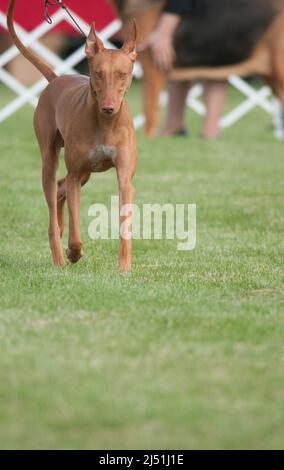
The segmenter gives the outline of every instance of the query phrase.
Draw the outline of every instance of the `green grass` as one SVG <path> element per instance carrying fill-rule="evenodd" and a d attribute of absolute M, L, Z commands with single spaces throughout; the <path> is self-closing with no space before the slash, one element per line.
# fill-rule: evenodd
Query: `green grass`
<path fill-rule="evenodd" d="M 226 448 L 284 448 L 284 361 L 283 215 L 284 167 L 283 143 L 275 141 L 270 130 L 270 118 L 257 109 L 215 142 L 205 142 L 198 138 L 200 120 L 191 114 L 189 118 L 193 135 L 190 139 L 168 138 L 146 141 L 139 132 L 139 164 L 135 180 L 138 202 L 197 203 L 197 248 L 191 252 L 178 252 L 174 241 L 134 241 L 134 267 L 131 275 L 120 275 L 117 270 L 117 241 L 88 240 L 88 207 L 95 202 L 106 203 L 117 190 L 114 171 L 95 175 L 83 191 L 81 223 L 85 257 L 76 265 L 57 270 L 52 267 L 47 238 L 47 212 L 40 181 L 41 164 L 32 126 L 32 110 L 27 107 L 1 125 L 0 148 L 1 211 L 0 240 L 0 448 L 102 448 Z M 139 108 L 138 88 L 134 86 L 129 96 L 134 110 Z M 232 106 L 239 97 L 231 93 L 228 106 Z M 7 101 L 1 90 L 0 101 Z"/>

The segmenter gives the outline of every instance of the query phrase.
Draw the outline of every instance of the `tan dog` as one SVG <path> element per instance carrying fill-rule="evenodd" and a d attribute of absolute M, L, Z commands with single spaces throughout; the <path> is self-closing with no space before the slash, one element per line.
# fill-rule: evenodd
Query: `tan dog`
<path fill-rule="evenodd" d="M 83 254 L 80 232 L 80 196 L 81 188 L 89 179 L 92 172 L 103 172 L 115 166 L 119 185 L 120 207 L 134 202 L 134 191 L 132 182 L 137 162 L 136 138 L 131 115 L 124 97 L 131 83 L 133 66 L 136 58 L 136 26 L 134 21 L 131 33 L 120 51 L 106 50 L 92 26 L 86 42 L 86 53 L 89 63 L 90 77 L 75 75 L 57 77 L 51 68 L 24 46 L 16 35 L 13 24 L 13 17 L 15 0 L 10 0 L 8 15 L 8 28 L 13 41 L 25 57 L 36 66 L 50 83 L 41 95 L 34 117 L 34 125 L 42 156 L 42 183 L 49 211 L 49 239 L 54 265 L 64 266 L 61 238 L 64 228 L 64 205 L 67 198 L 69 214 L 69 237 L 67 255 L 71 262 L 77 262 Z M 126 233 L 121 233 L 119 256 L 120 271 L 128 271 L 131 267 L 131 239 L 129 231 L 123 222 L 131 218 L 132 214 L 120 217 L 120 223 Z M 68 176 L 56 182 L 56 174 L 61 147 L 65 147 L 65 160 Z"/>

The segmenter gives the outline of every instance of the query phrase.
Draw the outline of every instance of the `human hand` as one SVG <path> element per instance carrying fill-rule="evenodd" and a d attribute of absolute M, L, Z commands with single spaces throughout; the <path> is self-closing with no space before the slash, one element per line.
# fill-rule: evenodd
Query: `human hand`
<path fill-rule="evenodd" d="M 154 63 L 159 68 L 161 72 L 166 73 L 170 70 L 173 64 L 174 60 L 174 51 L 172 43 L 171 37 L 163 36 L 160 31 L 156 30 L 148 37 L 146 41 L 141 44 L 138 50 L 139 51 L 145 50 L 149 47 L 151 51 Z"/>
<path fill-rule="evenodd" d="M 176 28 L 181 18 L 177 15 L 168 13 L 164 13 L 162 16 L 159 24 L 155 31 L 151 33 L 147 39 L 139 46 L 138 51 L 139 52 L 143 51 L 149 47 L 151 50 L 154 62 L 159 69 L 164 73 L 168 73 L 173 64 L 174 60 L 173 35 Z"/>

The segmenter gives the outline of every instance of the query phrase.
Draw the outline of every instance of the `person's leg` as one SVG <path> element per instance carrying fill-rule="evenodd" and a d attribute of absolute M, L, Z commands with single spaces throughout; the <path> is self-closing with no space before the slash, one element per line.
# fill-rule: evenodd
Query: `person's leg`
<path fill-rule="evenodd" d="M 225 103 L 227 87 L 227 81 L 206 81 L 204 84 L 204 102 L 207 111 L 203 122 L 202 131 L 202 136 L 207 139 L 213 139 L 217 138 L 220 132 L 219 120 L 223 112 Z"/>
<path fill-rule="evenodd" d="M 162 133 L 163 136 L 175 134 L 185 129 L 186 125 L 185 124 L 186 98 L 190 87 L 190 81 L 181 82 L 169 81 L 167 86 L 169 97 L 169 101 L 168 105 L 166 123 Z"/>

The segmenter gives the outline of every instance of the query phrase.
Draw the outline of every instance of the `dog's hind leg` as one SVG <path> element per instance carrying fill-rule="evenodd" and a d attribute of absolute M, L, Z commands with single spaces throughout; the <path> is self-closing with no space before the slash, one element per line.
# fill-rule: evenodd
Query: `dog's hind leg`
<path fill-rule="evenodd" d="M 67 197 L 67 186 L 66 177 L 63 178 L 58 180 L 57 183 L 57 209 L 58 223 L 60 231 L 60 236 L 62 237 L 64 230 L 65 227 L 64 208 Z M 90 174 L 85 174 L 82 179 L 81 182 L 81 186 L 84 186 L 88 181 L 90 177 Z"/>
<path fill-rule="evenodd" d="M 66 179 L 65 177 L 57 181 L 57 210 L 58 224 L 60 232 L 60 237 L 62 237 L 64 230 L 65 223 L 64 222 L 64 207 L 66 200 Z"/>
<path fill-rule="evenodd" d="M 69 231 L 68 248 L 66 252 L 68 258 L 72 263 L 76 263 L 83 255 L 82 245 L 80 230 L 80 204 L 81 186 L 87 182 L 90 176 L 90 173 L 84 173 L 80 175 L 73 173 L 69 173 L 66 177 L 66 190 L 67 202 L 69 214 Z"/>

